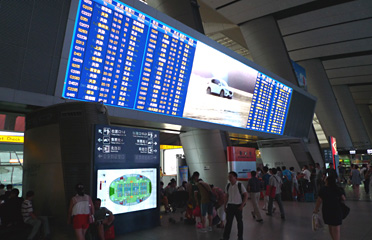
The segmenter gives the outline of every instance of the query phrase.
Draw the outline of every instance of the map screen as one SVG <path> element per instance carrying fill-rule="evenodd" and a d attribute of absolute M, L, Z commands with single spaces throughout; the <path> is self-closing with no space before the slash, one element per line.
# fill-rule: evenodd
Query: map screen
<path fill-rule="evenodd" d="M 63 97 L 83 101 L 101 102 L 107 105 L 208 122 L 275 134 L 283 134 L 292 93 L 291 88 L 245 64 L 170 26 L 121 2 L 112 0 L 80 0 L 78 8 L 65 77 L 63 92 Z"/>
<path fill-rule="evenodd" d="M 99 169 L 97 175 L 97 197 L 102 200 L 102 207 L 105 207 L 115 214 L 119 214 L 148 209 L 156 208 L 157 206 L 156 202 L 157 198 L 156 194 L 157 188 L 156 174 L 157 172 L 156 168 L 142 169 L 117 169 L 111 170 Z"/>

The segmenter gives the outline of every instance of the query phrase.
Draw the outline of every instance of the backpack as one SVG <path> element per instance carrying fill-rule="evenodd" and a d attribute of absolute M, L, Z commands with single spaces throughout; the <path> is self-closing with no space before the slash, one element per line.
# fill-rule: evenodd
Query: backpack
<path fill-rule="evenodd" d="M 210 192 L 203 184 L 199 183 L 208 193 L 209 195 L 209 199 L 211 203 L 216 204 L 217 202 L 217 197 L 213 191 L 211 190 Z"/>
<path fill-rule="evenodd" d="M 238 186 L 239 192 L 241 196 L 242 200 L 243 203 L 244 200 L 244 194 L 243 196 L 241 188 L 241 184 L 242 183 L 238 182 Z M 229 186 L 230 188 L 230 183 L 228 183 L 227 188 L 227 193 L 228 195 Z"/>

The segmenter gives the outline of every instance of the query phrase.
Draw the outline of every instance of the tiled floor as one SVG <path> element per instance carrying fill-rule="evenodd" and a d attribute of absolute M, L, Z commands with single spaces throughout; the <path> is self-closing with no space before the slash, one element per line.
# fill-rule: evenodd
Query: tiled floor
<path fill-rule="evenodd" d="M 309 240 L 322 240 L 331 239 L 328 230 L 327 226 L 319 231 L 313 232 L 311 228 L 311 218 L 315 203 L 297 202 L 288 202 L 283 202 L 286 214 L 286 220 L 282 221 L 278 212 L 275 213 L 273 217 L 269 217 L 263 214 L 264 222 L 258 223 L 252 219 L 250 212 L 252 208 L 249 201 L 244 210 L 244 239 L 261 240 L 267 240 L 271 239 L 280 240 L 290 240 L 294 239 Z M 222 229 L 215 229 L 211 232 L 201 233 L 196 230 L 195 226 L 191 226 L 179 221 L 174 224 L 168 222 L 169 215 L 162 217 L 162 226 L 152 229 L 119 236 L 115 239 L 122 240 L 158 240 L 162 239 L 187 240 L 195 239 L 210 240 L 218 240 L 222 235 Z M 348 240 L 372 240 L 372 203 L 366 196 L 362 194 L 362 200 L 358 201 L 348 200 L 346 204 L 351 208 L 350 215 L 346 218 L 341 227 L 341 239 Z M 234 223 L 230 239 L 237 239 L 236 221 Z M 347 195 L 351 196 L 351 188 L 346 186 Z M 260 205 L 264 204 L 261 200 Z"/>
<path fill-rule="evenodd" d="M 329 235 L 327 226 L 319 231 L 313 232 L 311 228 L 311 218 L 315 203 L 299 202 L 283 202 L 286 214 L 286 220 L 282 221 L 278 212 L 275 212 L 273 217 L 268 217 L 262 210 L 264 222 L 258 223 L 252 219 L 250 212 L 252 211 L 250 200 L 244 210 L 244 239 L 261 240 L 269 240 L 273 239 L 278 240 L 327 240 L 331 239 Z M 170 214 L 166 215 L 162 215 L 161 226 L 156 228 L 127 234 L 115 237 L 119 240 L 192 240 L 196 239 L 201 240 L 216 240 L 220 239 L 223 233 L 221 229 L 215 229 L 211 232 L 204 233 L 198 232 L 194 225 L 188 225 L 179 220 L 179 214 Z M 341 240 L 372 240 L 372 201 L 364 194 L 361 195 L 361 200 L 357 201 L 352 200 L 352 192 L 351 187 L 345 187 L 348 199 L 346 203 L 351 209 L 350 215 L 346 219 L 341 227 Z M 53 240 L 67 240 L 74 239 L 73 231 L 70 226 L 61 226 L 58 228 L 52 225 Z M 236 222 L 234 222 L 230 239 L 235 240 L 237 236 Z M 17 237 L 13 238 L 0 235 L 1 240 L 18 239 Z M 169 223 L 169 217 L 173 217 L 177 220 L 176 223 Z M 264 201 L 260 201 L 261 207 Z M 361 192 L 364 192 L 362 187 Z"/>

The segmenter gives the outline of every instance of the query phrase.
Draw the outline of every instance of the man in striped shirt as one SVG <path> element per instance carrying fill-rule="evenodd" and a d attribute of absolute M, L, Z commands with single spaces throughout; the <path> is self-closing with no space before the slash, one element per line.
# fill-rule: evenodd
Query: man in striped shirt
<path fill-rule="evenodd" d="M 34 192 L 29 190 L 26 194 L 26 199 L 23 201 L 22 206 L 21 212 L 22 212 L 23 219 L 25 223 L 33 226 L 33 228 L 27 239 L 28 239 L 32 240 L 39 230 L 42 224 L 43 224 L 44 234 L 45 239 L 49 239 L 50 232 L 49 229 L 49 225 L 47 217 L 41 216 L 36 216 L 33 209 L 32 202 L 32 201 L 34 197 Z"/>

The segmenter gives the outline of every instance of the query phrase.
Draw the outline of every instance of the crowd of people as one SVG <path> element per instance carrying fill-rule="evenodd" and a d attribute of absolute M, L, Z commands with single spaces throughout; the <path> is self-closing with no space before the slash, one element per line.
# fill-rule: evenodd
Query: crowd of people
<path fill-rule="evenodd" d="M 243 208 L 245 207 L 249 197 L 252 199 L 252 217 L 259 223 L 264 222 L 260 211 L 259 202 L 262 193 L 266 187 L 274 189 L 274 196 L 266 196 L 264 209 L 267 210 L 267 215 L 271 216 L 275 208 L 273 207 L 274 199 L 277 203 L 281 213 L 281 218 L 285 220 L 285 214 L 283 206 L 281 202 L 281 192 L 283 180 L 278 174 L 277 169 L 269 169 L 265 167 L 261 170 L 251 172 L 251 178 L 246 186 L 239 182 L 237 173 L 233 171 L 229 172 L 227 177 L 228 183 L 224 189 L 215 186 L 202 180 L 198 172 L 194 172 L 188 182 L 183 182 L 182 186 L 177 188 L 175 179 L 172 179 L 165 189 L 162 181 L 161 184 L 161 199 L 167 213 L 171 211 L 172 205 L 171 200 L 178 191 L 183 191 L 187 192 L 187 203 L 192 209 L 192 216 L 199 231 L 205 233 L 213 230 L 214 225 L 218 228 L 223 228 L 223 240 L 229 239 L 233 222 L 236 218 L 238 231 L 238 240 L 243 239 Z M 283 172 L 286 179 L 292 179 L 292 175 L 288 170 Z"/>
<path fill-rule="evenodd" d="M 255 221 L 259 224 L 264 222 L 263 213 L 271 218 L 278 207 L 281 219 L 285 220 L 286 216 L 282 201 L 316 201 L 314 213 L 318 213 L 321 208 L 324 221 L 329 227 L 329 231 L 332 239 L 336 240 L 340 238 L 340 227 L 342 223 L 341 208 L 341 202 L 345 200 L 345 192 L 341 186 L 348 184 L 352 186 L 354 199 L 360 199 L 360 185 L 364 183 L 364 190 L 368 196 L 371 185 L 372 166 L 363 165 L 360 170 L 358 165 L 352 165 L 349 173 L 344 166 L 340 165 L 337 172 L 331 163 L 328 169 L 317 164 L 309 164 L 302 167 L 301 171 L 296 172 L 293 166 L 288 169 L 284 166 L 273 168 L 264 167 L 250 173 L 250 178 L 246 186 L 239 182 L 237 172 L 228 172 L 227 185 L 222 189 L 202 180 L 198 172 L 194 172 L 188 182 L 184 181 L 179 187 L 175 179 L 171 179 L 166 187 L 160 181 L 160 199 L 165 208 L 165 212 L 173 212 L 180 202 L 187 206 L 186 216 L 189 221 L 195 224 L 200 232 L 205 232 L 213 231 L 213 227 L 222 228 L 223 232 L 222 240 L 229 239 L 234 218 L 236 219 L 238 231 L 238 240 L 243 238 L 243 210 L 249 198 L 251 199 L 251 214 Z M 10 184 L 6 186 L 0 183 L 0 226 L 5 227 L 24 225 L 29 226 L 30 230 L 27 239 L 32 239 L 38 234 L 46 239 L 50 237 L 49 223 L 47 217 L 37 215 L 32 204 L 36 192 L 30 190 L 25 195 L 25 199 L 19 196 L 19 190 Z M 113 226 L 114 216 L 109 210 L 101 206 L 101 199 L 93 199 L 85 193 L 84 184 L 76 184 L 76 195 L 71 198 L 68 214 L 67 224 L 72 224 L 77 240 L 84 240 L 88 228 L 100 239 L 105 239 L 105 232 Z M 262 206 L 259 205 L 262 198 Z"/>
<path fill-rule="evenodd" d="M 172 179 L 166 188 L 162 188 L 162 202 L 168 210 L 171 206 L 166 199 L 172 198 L 171 195 L 177 191 L 187 191 L 189 206 L 192 206 L 197 228 L 201 232 L 213 231 L 214 223 L 219 228 L 224 228 L 222 240 L 229 239 L 233 220 L 235 218 L 237 222 L 238 232 L 238 239 L 243 239 L 243 222 L 242 211 L 249 197 L 251 200 L 251 215 L 257 223 L 264 223 L 263 215 L 266 211 L 266 216 L 272 217 L 278 207 L 281 219 L 285 220 L 286 216 L 282 201 L 308 201 L 317 202 L 313 213 L 318 213 L 321 208 L 324 221 L 329 227 L 329 231 L 332 239 L 336 240 L 340 238 L 340 228 L 342 221 L 340 205 L 345 199 L 345 194 L 343 187 L 347 184 L 352 185 L 354 194 L 357 200 L 359 197 L 359 186 L 364 182 L 364 189 L 368 195 L 371 182 L 372 166 L 368 167 L 364 165 L 359 171 L 357 165 L 353 165 L 350 173 L 346 173 L 345 169 L 342 165 L 338 167 L 338 174 L 332 163 L 327 169 L 317 163 L 302 166 L 301 171 L 295 171 L 295 167 L 290 167 L 288 170 L 286 166 L 272 168 L 264 167 L 250 173 L 250 178 L 247 185 L 245 186 L 237 180 L 237 174 L 233 172 L 228 173 L 228 183 L 223 190 L 208 183 L 202 180 L 198 172 L 194 172 L 188 182 L 183 182 L 181 186 L 177 188 L 176 180 Z M 262 206 L 260 206 L 260 199 L 262 199 Z M 217 215 L 218 222 L 214 221 Z M 210 196 L 212 191 L 214 197 Z"/>

